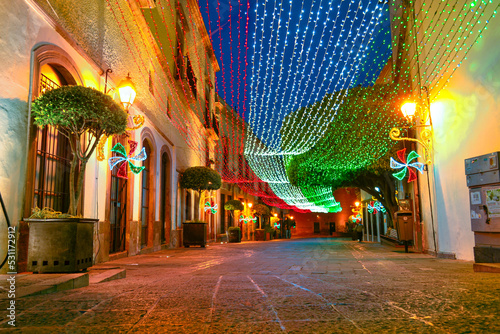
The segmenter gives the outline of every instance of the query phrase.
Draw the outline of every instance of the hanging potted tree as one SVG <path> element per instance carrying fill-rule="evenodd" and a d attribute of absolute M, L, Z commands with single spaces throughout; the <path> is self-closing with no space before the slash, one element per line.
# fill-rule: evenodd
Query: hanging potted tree
<path fill-rule="evenodd" d="M 128 116 L 124 109 L 109 96 L 95 89 L 81 86 L 64 86 L 44 93 L 32 103 L 32 115 L 34 119 L 34 124 L 41 128 L 50 125 L 54 127 L 69 140 L 72 156 L 70 167 L 69 190 L 69 208 L 67 213 L 52 212 L 49 208 L 35 209 L 33 215 L 27 220 L 29 227 L 28 256 L 28 271 L 39 272 L 73 272 L 88 268 L 92 265 L 93 257 L 93 228 L 98 219 L 83 218 L 78 210 L 79 201 L 82 194 L 86 165 L 96 148 L 101 136 L 109 136 L 125 132 L 127 124 Z"/>
<path fill-rule="evenodd" d="M 231 217 L 231 221 L 234 222 L 234 212 L 235 210 L 239 211 L 243 211 L 244 210 L 244 206 L 242 202 L 238 200 L 230 200 L 225 203 L 224 208 L 226 210 L 230 211 Z M 232 226 L 228 228 L 228 242 L 233 243 L 237 242 L 241 242 L 241 230 L 238 226 Z"/>
<path fill-rule="evenodd" d="M 205 196 L 205 192 L 209 192 L 219 189 L 221 186 L 222 181 L 218 172 L 208 167 L 200 166 L 187 168 L 182 174 L 180 181 L 180 186 L 185 189 L 191 189 L 198 192 L 200 199 L 200 208 L 202 207 L 207 199 L 210 205 L 210 211 L 215 207 L 211 202 L 211 195 Z M 193 221 L 187 221 L 183 223 L 183 243 L 184 247 L 188 247 L 192 245 L 200 245 L 201 247 L 205 247 L 207 239 L 207 222 L 199 220 L 195 220 Z M 204 210 L 204 215 L 207 215 L 207 210 Z"/>
<path fill-rule="evenodd" d="M 255 240 L 258 241 L 264 241 L 266 240 L 265 235 L 265 229 L 262 228 L 263 222 L 264 219 L 270 216 L 270 211 L 269 207 L 263 204 L 256 204 L 253 208 L 254 215 L 258 216 L 260 225 L 258 229 L 255 230 Z"/>

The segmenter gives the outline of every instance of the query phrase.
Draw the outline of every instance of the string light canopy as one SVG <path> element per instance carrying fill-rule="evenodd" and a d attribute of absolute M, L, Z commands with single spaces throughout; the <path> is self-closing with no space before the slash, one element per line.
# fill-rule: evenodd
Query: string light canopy
<path fill-rule="evenodd" d="M 497 1 L 436 1 L 306 0 L 300 1 L 264 0 L 255 2 L 248 0 L 156 0 L 156 7 L 139 9 L 139 1 L 106 1 L 129 50 L 134 78 L 153 78 L 155 85 L 139 84 L 150 88 L 155 105 L 150 108 L 159 110 L 184 137 L 188 146 L 197 152 L 201 158 L 208 155 L 215 157 L 216 166 L 221 166 L 223 180 L 237 184 L 248 193 L 261 197 L 266 204 L 303 211 L 331 212 L 340 208 L 325 180 L 335 179 L 339 173 L 348 175 L 393 149 L 382 139 L 385 131 L 376 120 L 379 116 L 374 111 L 343 115 L 342 106 L 357 87 L 371 87 L 375 84 L 390 84 L 390 88 L 362 92 L 356 95 L 360 100 L 374 97 L 386 101 L 386 107 L 399 114 L 399 108 L 391 107 L 401 94 L 411 95 L 413 99 L 434 101 L 467 56 L 495 16 L 500 5 Z M 316 180 L 291 186 L 288 169 L 299 156 L 303 165 L 318 171 Z M 207 128 L 217 129 L 219 139 L 214 146 L 203 145 Z M 342 147 L 335 146 L 347 136 L 351 136 L 353 144 Z M 203 126 L 190 126 L 193 114 L 197 115 Z M 196 42 L 206 37 L 212 44 L 208 47 Z M 206 36 L 199 25 L 201 15 L 206 27 Z M 207 83 L 200 80 L 215 71 L 216 78 L 209 77 Z M 335 159 L 339 151 L 348 154 L 342 159 Z M 149 29 L 137 18 L 143 15 Z M 388 120 L 385 125 L 388 129 L 395 124 Z M 348 150 L 357 144 L 359 148 L 353 152 Z M 215 100 L 211 96 L 212 87 L 216 92 Z M 334 146 L 337 154 L 327 153 Z M 338 131 L 331 131 L 334 123 Z"/>

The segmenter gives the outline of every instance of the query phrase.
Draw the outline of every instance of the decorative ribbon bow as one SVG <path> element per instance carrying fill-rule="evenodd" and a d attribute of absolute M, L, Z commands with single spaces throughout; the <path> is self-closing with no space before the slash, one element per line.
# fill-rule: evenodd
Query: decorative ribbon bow
<path fill-rule="evenodd" d="M 255 223 L 257 222 L 257 218 L 256 217 L 252 217 L 250 216 L 246 217 L 243 215 L 241 215 L 239 219 L 240 222 L 244 221 L 246 225 L 246 223 L 250 222 L 248 221 L 253 221 Z"/>
<path fill-rule="evenodd" d="M 379 211 L 385 213 L 386 211 L 385 207 L 379 202 L 377 201 L 371 201 L 368 205 L 368 212 L 375 214 L 377 214 Z"/>
<path fill-rule="evenodd" d="M 211 203 L 207 201 L 205 204 L 204 210 L 205 212 L 209 210 L 211 210 L 212 215 L 213 214 L 217 213 L 218 205 L 216 204 L 211 204 Z"/>
<path fill-rule="evenodd" d="M 355 223 L 361 222 L 362 219 L 360 214 L 359 213 L 356 215 L 352 215 L 349 217 L 352 222 Z"/>
<path fill-rule="evenodd" d="M 116 156 L 109 158 L 108 162 L 111 170 L 113 170 L 117 165 L 121 163 L 117 173 L 118 177 L 127 179 L 127 174 L 126 170 L 127 162 L 131 170 L 134 174 L 138 174 L 146 168 L 143 166 L 136 166 L 132 164 L 132 160 L 137 162 L 144 161 L 147 157 L 147 155 L 144 146 L 142 149 L 139 154 L 138 154 L 133 157 L 132 156 L 137 146 L 137 142 L 128 140 L 130 150 L 128 156 L 125 148 L 121 143 L 117 143 L 110 151 L 117 153 L 122 156 Z"/>
<path fill-rule="evenodd" d="M 409 183 L 417 179 L 417 174 L 412 168 L 416 169 L 422 174 L 424 169 L 424 164 L 419 162 L 415 162 L 411 163 L 411 161 L 420 157 L 414 150 L 409 153 L 407 159 L 405 156 L 406 148 L 398 151 L 397 154 L 399 159 L 402 163 L 395 161 L 391 156 L 390 161 L 390 167 L 393 169 L 402 169 L 402 170 L 392 175 L 401 181 L 406 175 L 407 170 L 409 174 L 408 180 L 408 184 Z"/>

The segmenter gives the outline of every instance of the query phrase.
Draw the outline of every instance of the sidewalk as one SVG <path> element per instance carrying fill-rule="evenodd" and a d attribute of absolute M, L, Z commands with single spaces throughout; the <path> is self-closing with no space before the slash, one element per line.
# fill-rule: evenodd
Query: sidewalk
<path fill-rule="evenodd" d="M 98 265 L 102 270 L 89 270 L 89 286 L 42 295 L 34 295 L 8 300 L 0 300 L 0 330 L 12 331 L 11 318 L 6 317 L 10 302 L 15 301 L 15 325 L 18 332 L 39 333 L 221 333 L 464 333 L 500 333 L 500 275 L 473 272 L 473 262 L 435 258 L 428 254 L 414 253 L 371 242 L 358 242 L 345 238 L 301 238 L 264 242 L 250 241 L 241 243 L 211 244 L 204 248 L 198 247 L 171 249 L 119 259 Z M 93 277 L 117 269 L 126 269 L 126 278 L 96 284 L 91 283 Z"/>
<path fill-rule="evenodd" d="M 95 264 L 85 272 L 75 273 L 63 273 L 41 274 L 24 273 L 15 275 L 16 279 L 16 298 L 54 293 L 60 291 L 76 289 L 94 284 L 125 278 L 126 276 L 126 267 L 130 268 L 130 264 L 125 265 L 123 262 L 140 262 L 143 256 L 152 255 L 159 252 L 154 253 L 138 255 L 131 257 L 127 257 L 107 262 Z M 207 244 L 207 248 L 214 247 L 227 246 L 225 245 L 236 247 L 239 245 L 261 244 L 291 240 L 298 240 L 310 237 L 306 235 L 304 236 L 294 236 L 293 239 L 275 239 L 264 242 L 251 240 L 238 243 L 214 242 Z M 500 273 L 500 264 L 473 264 L 474 271 L 481 272 Z M 161 252 L 174 254 L 181 253 L 189 249 L 183 248 L 161 250 Z M 0 275 L 0 288 L 7 290 L 5 287 L 7 278 L 12 277 L 9 275 Z M 390 246 L 395 251 L 402 251 L 401 247 Z M 325 238 L 329 238 L 329 236 L 315 236 L 321 239 Z M 0 299 L 7 299 L 6 293 Z M 366 244 L 378 244 L 365 241 Z"/>
<path fill-rule="evenodd" d="M 95 265 L 84 272 L 74 273 L 59 273 L 41 274 L 25 273 L 13 275 L 0 275 L 1 288 L 7 290 L 5 287 L 8 278 L 15 277 L 16 294 L 16 298 L 48 294 L 60 291 L 75 289 L 103 282 L 109 281 L 126 277 L 126 270 L 116 266 L 110 266 L 105 263 L 101 263 Z M 0 300 L 8 299 L 7 294 L 2 294 Z"/>
<path fill-rule="evenodd" d="M 110 260 L 112 261 L 95 264 L 86 271 L 77 273 L 49 273 L 45 274 L 27 273 L 15 274 L 16 290 L 16 298 L 48 294 L 60 291 L 75 289 L 99 283 L 125 278 L 126 272 L 122 265 L 113 263 L 118 260 Z M 0 289 L 7 291 L 6 287 L 8 278 L 13 277 L 10 275 L 0 275 Z M 174 249 L 167 249 L 163 251 L 179 252 L 185 249 L 183 248 L 178 248 Z M 206 247 L 221 245 L 221 242 L 210 242 Z M 261 241 L 243 241 L 239 244 L 256 243 Z M 7 300 L 7 294 L 1 294 L 0 300 Z M 135 257 L 124 257 L 132 260 Z"/>

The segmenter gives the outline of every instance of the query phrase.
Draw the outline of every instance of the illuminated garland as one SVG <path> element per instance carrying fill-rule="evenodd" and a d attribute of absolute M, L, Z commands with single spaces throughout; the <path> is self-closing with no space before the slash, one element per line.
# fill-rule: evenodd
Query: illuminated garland
<path fill-rule="evenodd" d="M 129 152 L 128 156 L 126 150 L 121 143 L 118 143 L 110 150 L 120 155 L 121 156 L 115 156 L 108 159 L 110 170 L 112 170 L 121 163 L 117 173 L 118 177 L 127 179 L 127 163 L 131 170 L 134 174 L 138 174 L 146 168 L 143 166 L 135 166 L 132 161 L 138 162 L 143 161 L 147 158 L 146 152 L 144 146 L 142 149 L 139 154 L 138 154 L 133 157 L 132 156 L 137 146 L 137 142 L 129 140 Z"/>
<path fill-rule="evenodd" d="M 398 157 L 401 162 L 396 162 L 391 156 L 390 161 L 390 167 L 393 169 L 402 169 L 401 171 L 391 174 L 399 180 L 403 180 L 406 177 L 407 171 L 409 176 L 408 179 L 408 183 L 409 183 L 417 179 L 417 174 L 412 168 L 419 171 L 422 175 L 424 168 L 425 164 L 418 162 L 410 162 L 420 157 L 415 151 L 411 151 L 406 158 L 406 148 L 403 149 L 398 151 L 397 154 Z"/>

